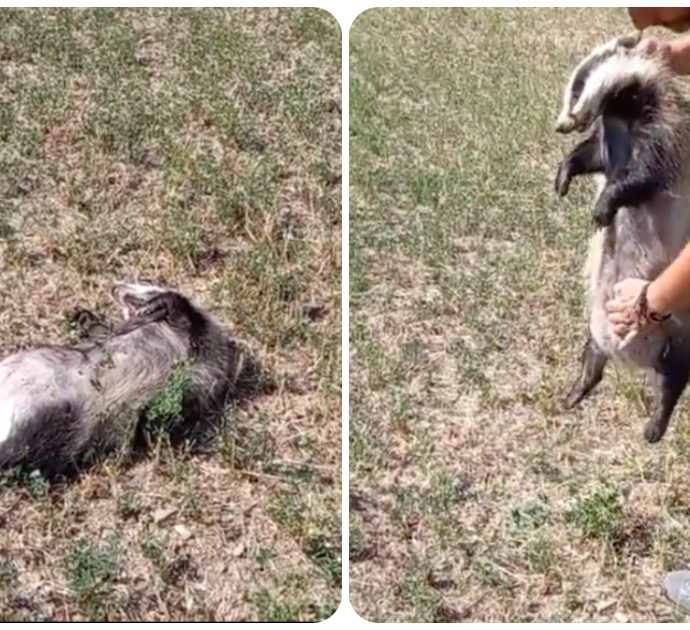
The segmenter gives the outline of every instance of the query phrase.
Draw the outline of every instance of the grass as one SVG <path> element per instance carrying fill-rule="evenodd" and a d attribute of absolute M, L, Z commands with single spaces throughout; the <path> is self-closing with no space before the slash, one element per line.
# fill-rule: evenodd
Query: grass
<path fill-rule="evenodd" d="M 74 548 L 65 559 L 65 571 L 72 597 L 78 602 L 80 607 L 90 616 L 94 616 L 111 607 L 118 613 L 122 604 L 115 596 L 111 588 L 116 580 L 119 569 L 118 559 L 119 555 L 119 542 L 116 536 L 110 540 L 104 549 L 96 548 L 87 540 L 79 540 Z"/>
<path fill-rule="evenodd" d="M 79 304 L 116 319 L 107 291 L 114 280 L 145 278 L 173 285 L 208 308 L 246 344 L 274 388 L 231 407 L 214 443 L 199 452 L 173 448 L 164 440 L 155 440 L 146 456 L 130 463 L 107 458 L 68 484 L 53 486 L 39 476 L 0 483 L 0 620 L 318 620 L 330 615 L 339 603 L 340 486 L 341 192 L 341 32 L 332 17 L 316 9 L 151 10 L 147 9 L 2 9 L 0 15 L 0 279 L 2 354 L 39 343 L 70 343 L 75 339 L 63 312 Z M 148 409 L 151 424 L 175 422 L 186 383 L 182 370 Z M 299 509 L 299 527 L 291 520 Z"/>
<path fill-rule="evenodd" d="M 554 401 L 575 379 L 584 332 L 581 271 L 586 253 L 592 190 L 584 181 L 574 186 L 565 202 L 558 202 L 551 187 L 559 159 L 575 142 L 552 132 L 564 85 L 572 68 L 592 47 L 631 29 L 624 9 L 374 9 L 357 17 L 350 34 L 351 281 L 350 595 L 354 608 L 367 619 L 381 621 L 673 621 L 673 609 L 658 593 L 664 571 L 690 561 L 687 404 L 682 405 L 665 440 L 652 448 L 641 437 L 647 412 L 639 394 L 642 378 L 611 367 L 596 394 L 574 412 L 562 413 Z"/>
<path fill-rule="evenodd" d="M 623 510 L 619 488 L 610 488 L 605 486 L 596 490 L 589 496 L 581 498 L 571 510 L 565 513 L 566 520 L 575 524 L 581 531 L 583 536 L 587 538 L 596 539 L 614 543 L 620 538 L 623 518 Z"/>

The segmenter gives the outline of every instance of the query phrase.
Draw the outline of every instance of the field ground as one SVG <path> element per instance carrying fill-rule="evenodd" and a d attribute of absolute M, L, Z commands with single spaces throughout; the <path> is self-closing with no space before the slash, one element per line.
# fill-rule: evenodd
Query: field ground
<path fill-rule="evenodd" d="M 80 303 L 114 317 L 107 295 L 112 280 L 143 277 L 174 285 L 207 307 L 246 343 L 276 388 L 229 410 L 225 429 L 204 453 L 172 452 L 163 440 L 144 459 L 129 467 L 109 459 L 64 486 L 51 487 L 39 476 L 0 485 L 0 620 L 316 620 L 328 617 L 340 602 L 341 281 L 340 86 L 341 35 L 335 20 L 319 10 L 2 10 L 0 14 L 0 323 L 3 353 L 39 342 L 69 342 L 63 311 Z"/>
<path fill-rule="evenodd" d="M 376 9 L 359 16 L 351 31 L 351 482 L 351 602 L 369 620 L 482 621 L 673 621 L 675 613 L 658 592 L 663 573 L 690 560 L 690 427 L 687 404 L 680 410 L 664 441 L 652 447 L 641 438 L 646 417 L 639 376 L 611 368 L 598 392 L 577 411 L 561 414 L 553 399 L 575 380 L 585 327 L 582 311 L 581 268 L 585 256 L 592 188 L 581 180 L 564 203 L 558 202 L 552 189 L 557 163 L 575 139 L 559 137 L 552 131 L 569 71 L 594 45 L 631 30 L 624 9 Z"/>

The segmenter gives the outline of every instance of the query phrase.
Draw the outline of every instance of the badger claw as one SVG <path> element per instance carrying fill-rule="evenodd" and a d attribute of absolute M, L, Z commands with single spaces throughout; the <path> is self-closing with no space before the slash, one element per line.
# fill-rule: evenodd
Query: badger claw
<path fill-rule="evenodd" d="M 569 185 L 572 178 L 570 164 L 566 159 L 559 166 L 554 185 L 555 190 L 559 197 L 563 197 L 567 195 L 569 189 Z"/>
<path fill-rule="evenodd" d="M 592 216 L 592 223 L 594 227 L 599 229 L 607 227 L 611 225 L 615 216 L 615 212 L 609 211 L 601 212 L 597 212 L 596 209 Z"/>
<path fill-rule="evenodd" d="M 646 424 L 644 431 L 644 436 L 645 440 L 649 443 L 656 443 L 660 441 L 663 437 L 665 433 L 666 427 L 659 426 L 653 419 Z"/>
<path fill-rule="evenodd" d="M 592 224 L 597 228 L 609 227 L 612 224 L 616 214 L 617 208 L 610 203 L 606 198 L 600 198 L 596 204 L 592 216 Z"/>
<path fill-rule="evenodd" d="M 565 394 L 558 397 L 557 402 L 558 408 L 563 412 L 569 411 L 579 405 L 579 404 L 587 394 L 582 387 L 577 383 Z"/>

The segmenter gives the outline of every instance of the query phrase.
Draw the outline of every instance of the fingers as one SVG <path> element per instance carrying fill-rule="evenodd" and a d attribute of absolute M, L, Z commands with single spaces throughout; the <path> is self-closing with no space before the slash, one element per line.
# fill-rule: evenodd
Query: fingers
<path fill-rule="evenodd" d="M 652 54 L 658 50 L 660 43 L 656 38 L 652 37 L 643 38 L 638 45 L 638 48 L 643 52 L 647 54 Z"/>
<path fill-rule="evenodd" d="M 613 334 L 620 338 L 626 337 L 632 329 L 631 325 L 625 324 L 616 324 L 610 326 L 610 329 Z"/>
<path fill-rule="evenodd" d="M 624 348 L 630 344 L 634 338 L 635 338 L 640 334 L 641 330 L 636 324 L 630 324 L 625 323 L 621 324 L 609 324 L 609 332 L 617 337 L 620 341 L 620 348 Z"/>
<path fill-rule="evenodd" d="M 644 53 L 648 55 L 660 55 L 668 60 L 671 56 L 672 52 L 672 47 L 670 42 L 653 37 L 648 37 L 641 39 L 637 47 Z"/>
<path fill-rule="evenodd" d="M 638 303 L 644 289 L 648 285 L 648 281 L 636 278 L 628 278 L 615 284 L 613 288 L 613 297 L 604 304 L 610 333 L 622 339 L 621 347 L 628 345 L 636 335 L 650 323 L 646 321 L 641 321 L 638 311 Z"/>
<path fill-rule="evenodd" d="M 629 326 L 635 324 L 635 317 L 630 313 L 626 311 L 610 312 L 608 318 L 609 322 L 613 325 L 627 325 Z"/>
<path fill-rule="evenodd" d="M 625 313 L 629 318 L 634 318 L 634 311 L 635 301 L 630 299 L 626 300 L 616 299 L 612 299 L 605 303 L 605 308 L 609 317 L 614 316 L 618 316 Z"/>
<path fill-rule="evenodd" d="M 624 336 L 620 345 L 620 348 L 624 348 L 630 344 L 637 334 L 639 332 L 635 329 L 628 331 L 627 335 Z"/>
<path fill-rule="evenodd" d="M 608 313 L 612 313 L 622 311 L 627 309 L 628 305 L 624 302 L 616 299 L 612 299 L 605 303 L 605 307 Z"/>
<path fill-rule="evenodd" d="M 634 300 L 612 299 L 605 304 L 610 332 L 620 338 L 628 339 L 627 344 L 630 340 L 628 335 L 636 329 L 636 316 L 633 309 L 634 305 Z"/>

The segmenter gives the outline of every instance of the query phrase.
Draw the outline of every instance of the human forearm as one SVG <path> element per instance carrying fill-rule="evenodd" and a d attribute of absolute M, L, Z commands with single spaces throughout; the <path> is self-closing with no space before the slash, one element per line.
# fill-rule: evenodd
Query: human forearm
<path fill-rule="evenodd" d="M 643 29 L 652 26 L 664 26 L 677 32 L 681 32 L 687 29 L 690 22 L 690 8 L 678 7 L 634 7 L 628 9 L 629 16 L 637 29 Z"/>
<path fill-rule="evenodd" d="M 650 284 L 647 294 L 647 298 L 650 310 L 657 313 L 678 312 L 690 305 L 690 244 L 687 244 L 678 256 L 660 276 Z"/>

